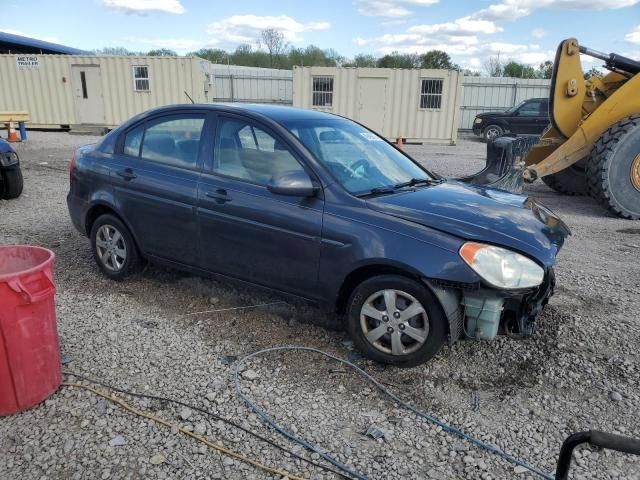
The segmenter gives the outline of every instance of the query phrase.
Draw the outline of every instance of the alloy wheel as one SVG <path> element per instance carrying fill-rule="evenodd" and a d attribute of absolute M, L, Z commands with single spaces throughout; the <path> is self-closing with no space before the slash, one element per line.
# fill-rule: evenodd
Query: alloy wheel
<path fill-rule="evenodd" d="M 419 349 L 426 342 L 429 332 L 429 318 L 423 305 L 413 296 L 403 291 L 392 289 L 386 289 L 377 292 L 368 297 L 362 306 L 360 314 L 360 326 L 367 341 L 373 346 L 382 352 L 396 356 L 408 355 Z"/>
<path fill-rule="evenodd" d="M 127 257 L 127 250 L 124 238 L 117 228 L 108 224 L 100 226 L 96 234 L 96 249 L 100 260 L 104 267 L 109 270 L 115 272 L 121 271 L 125 264 Z"/>
<path fill-rule="evenodd" d="M 498 128 L 494 127 L 488 127 L 486 130 L 485 135 L 486 139 L 491 141 L 498 137 L 499 136 L 501 132 Z"/>

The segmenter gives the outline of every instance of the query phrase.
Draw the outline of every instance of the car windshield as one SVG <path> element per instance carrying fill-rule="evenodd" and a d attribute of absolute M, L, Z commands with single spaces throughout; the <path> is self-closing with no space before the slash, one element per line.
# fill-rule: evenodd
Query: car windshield
<path fill-rule="evenodd" d="M 312 154 L 327 167 L 344 188 L 354 195 L 363 195 L 392 192 L 399 188 L 431 183 L 435 178 L 380 137 L 363 127 L 349 120 L 337 118 L 335 119 L 308 119 L 283 122 L 284 126 L 303 143 Z"/>
<path fill-rule="evenodd" d="M 525 100 L 506 110 L 506 113 L 513 113 L 526 103 L 526 100 Z"/>

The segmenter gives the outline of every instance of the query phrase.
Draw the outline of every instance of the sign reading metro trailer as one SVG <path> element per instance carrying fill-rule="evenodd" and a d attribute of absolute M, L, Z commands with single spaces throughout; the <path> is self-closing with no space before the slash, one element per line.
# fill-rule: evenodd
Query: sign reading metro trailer
<path fill-rule="evenodd" d="M 18 69 L 38 69 L 40 65 L 39 61 L 37 56 L 16 56 L 16 65 Z"/>

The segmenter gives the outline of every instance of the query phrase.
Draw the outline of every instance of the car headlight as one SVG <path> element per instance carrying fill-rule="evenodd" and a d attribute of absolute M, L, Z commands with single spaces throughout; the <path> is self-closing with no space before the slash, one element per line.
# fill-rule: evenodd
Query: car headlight
<path fill-rule="evenodd" d="M 518 253 L 496 246 L 473 242 L 467 242 L 461 248 L 459 252 L 464 261 L 481 277 L 491 286 L 502 289 L 513 289 L 530 288 L 540 285 L 544 278 L 544 270 L 532 260 Z"/>
<path fill-rule="evenodd" d="M 482 123 L 482 119 L 480 118 L 475 118 L 474 123 L 477 124 Z"/>

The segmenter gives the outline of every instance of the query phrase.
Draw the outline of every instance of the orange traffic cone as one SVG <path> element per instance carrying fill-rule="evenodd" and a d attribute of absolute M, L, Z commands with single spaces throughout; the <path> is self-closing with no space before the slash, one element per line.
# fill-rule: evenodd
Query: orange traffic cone
<path fill-rule="evenodd" d="M 8 136 L 7 141 L 10 142 L 20 142 L 21 140 L 18 136 L 18 135 L 13 125 L 13 122 L 9 122 L 8 127 Z"/>
<path fill-rule="evenodd" d="M 398 149 L 403 150 L 403 137 L 399 136 L 396 139 L 396 145 Z"/>

